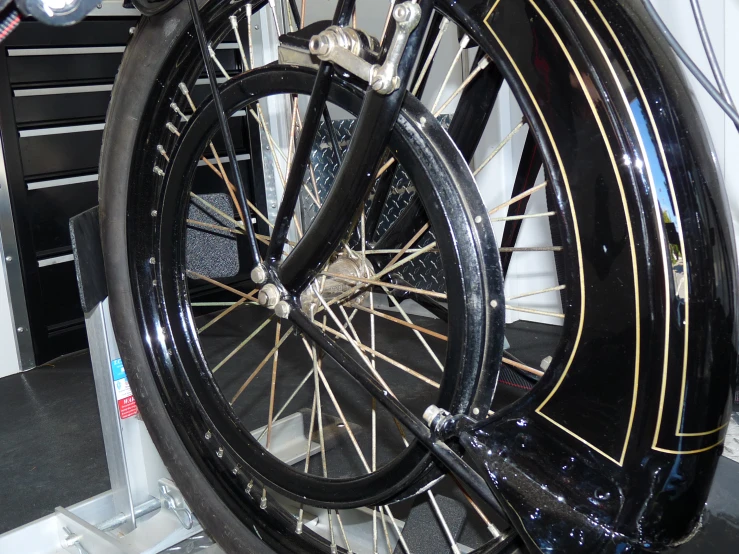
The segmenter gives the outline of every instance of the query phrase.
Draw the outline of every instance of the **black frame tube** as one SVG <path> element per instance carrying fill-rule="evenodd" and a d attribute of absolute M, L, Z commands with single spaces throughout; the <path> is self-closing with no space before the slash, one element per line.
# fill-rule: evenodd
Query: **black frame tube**
<path fill-rule="evenodd" d="M 268 265 L 273 266 L 277 264 L 282 256 L 292 220 L 308 166 L 315 137 L 323 116 L 329 89 L 334 72 L 333 65 L 327 62 L 322 62 L 319 67 L 315 83 L 311 94 L 297 146 L 294 155 L 292 165 L 289 169 L 282 201 L 279 208 L 267 253 L 266 260 Z M 357 0 L 343 0 L 338 3 L 332 24 L 341 26 L 346 24 L 350 21 Z"/>
<path fill-rule="evenodd" d="M 381 95 L 369 88 L 357 122 L 354 137 L 338 173 L 332 190 L 311 226 L 311 232 L 300 241 L 278 269 L 279 283 L 294 296 L 299 295 L 313 279 L 322 266 L 335 250 L 371 186 L 376 167 L 387 145 L 391 131 L 400 112 L 410 77 L 423 41 L 424 36 L 433 8 L 432 0 L 423 0 L 420 4 L 422 10 L 420 22 L 409 38 L 406 49 L 398 68 L 398 75 L 401 81 L 399 89 L 388 95 Z"/>

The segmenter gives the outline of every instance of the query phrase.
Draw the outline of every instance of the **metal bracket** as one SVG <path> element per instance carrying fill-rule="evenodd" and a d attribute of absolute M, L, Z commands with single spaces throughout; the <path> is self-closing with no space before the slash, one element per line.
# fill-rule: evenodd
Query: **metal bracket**
<path fill-rule="evenodd" d="M 332 26 L 312 38 L 309 44 L 310 52 L 321 60 L 331 62 L 368 82 L 374 91 L 383 95 L 389 95 L 400 87 L 400 79 L 397 72 L 399 64 L 411 33 L 418 26 L 421 16 L 421 7 L 410 0 L 396 6 L 393 10 L 393 17 L 396 22 L 396 29 L 384 63 L 380 65 L 371 63 L 365 60 L 367 47 L 355 29 Z"/>
<path fill-rule="evenodd" d="M 160 479 L 158 482 L 160 494 L 162 498 L 162 506 L 172 511 L 185 529 L 191 530 L 197 519 L 187 505 L 180 491 L 172 481 L 168 479 Z"/>

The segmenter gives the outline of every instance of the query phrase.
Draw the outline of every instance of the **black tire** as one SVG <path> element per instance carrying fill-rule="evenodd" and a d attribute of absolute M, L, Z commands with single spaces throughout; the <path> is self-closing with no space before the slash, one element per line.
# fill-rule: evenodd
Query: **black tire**
<path fill-rule="evenodd" d="M 138 125 L 144 108 L 143 98 L 147 97 L 169 51 L 189 23 L 187 3 L 181 3 L 165 15 L 141 20 L 128 47 L 120 68 L 108 113 L 103 143 L 109 146 L 101 152 L 100 175 L 100 212 L 103 247 L 113 322 L 121 355 L 135 395 L 140 400 L 139 407 L 152 439 L 169 471 L 204 527 L 210 531 L 217 530 L 218 543 L 226 552 L 266 553 L 273 552 L 253 532 L 243 525 L 212 488 L 185 448 L 168 414 L 148 365 L 147 358 L 139 334 L 130 331 L 138 328 L 129 281 L 115 276 L 129 274 L 128 253 L 118 239 L 126 235 L 126 209 L 131 153 L 139 131 Z M 127 78 L 133 72 L 138 78 Z M 116 137 L 113 145 L 109 137 Z"/>

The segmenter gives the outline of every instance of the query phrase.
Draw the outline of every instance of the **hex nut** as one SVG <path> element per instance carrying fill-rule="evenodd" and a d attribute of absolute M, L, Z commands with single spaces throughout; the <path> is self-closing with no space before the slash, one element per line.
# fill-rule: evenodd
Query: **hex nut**
<path fill-rule="evenodd" d="M 288 303 L 284 301 L 279 301 L 275 307 L 275 312 L 277 316 L 283 319 L 288 319 L 291 309 Z"/>
<path fill-rule="evenodd" d="M 273 309 L 277 305 L 280 300 L 280 296 L 279 291 L 276 286 L 270 283 L 264 286 L 260 291 L 258 297 L 259 304 L 269 309 Z"/>
<path fill-rule="evenodd" d="M 251 272 L 251 277 L 252 281 L 256 284 L 263 284 L 267 279 L 267 272 L 265 268 L 260 264 L 255 267 Z"/>

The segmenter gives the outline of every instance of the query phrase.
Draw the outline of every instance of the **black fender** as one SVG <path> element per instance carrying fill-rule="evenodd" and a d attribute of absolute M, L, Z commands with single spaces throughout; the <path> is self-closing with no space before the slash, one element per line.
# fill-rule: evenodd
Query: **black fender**
<path fill-rule="evenodd" d="M 623 552 L 656 551 L 684 542 L 696 531 L 722 448 L 731 410 L 731 391 L 737 365 L 737 265 L 727 200 L 700 112 L 677 62 L 637 0 L 445 0 L 437 3 L 489 53 L 494 53 L 505 76 L 518 98 L 540 143 L 549 179 L 554 185 L 566 249 L 565 282 L 579 294 L 568 294 L 563 341 L 548 372 L 530 394 L 460 437 L 471 456 L 482 466 L 493 489 L 532 552 Z"/>

